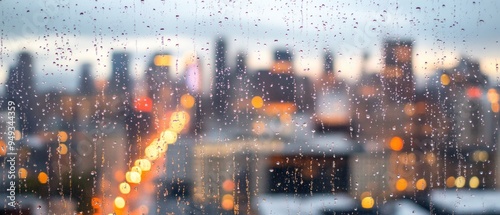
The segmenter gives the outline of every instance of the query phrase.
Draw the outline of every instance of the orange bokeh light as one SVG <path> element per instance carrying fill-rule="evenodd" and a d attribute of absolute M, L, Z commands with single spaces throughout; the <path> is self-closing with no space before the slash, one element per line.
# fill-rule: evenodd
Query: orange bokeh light
<path fill-rule="evenodd" d="M 397 136 L 393 137 L 390 141 L 390 144 L 389 145 L 392 150 L 397 151 L 401 151 L 403 148 L 404 143 L 403 139 Z"/>

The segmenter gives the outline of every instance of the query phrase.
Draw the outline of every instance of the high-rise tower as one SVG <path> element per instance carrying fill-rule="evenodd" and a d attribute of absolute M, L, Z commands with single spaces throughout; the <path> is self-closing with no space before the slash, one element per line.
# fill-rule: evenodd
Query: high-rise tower
<path fill-rule="evenodd" d="M 35 97 L 33 66 L 33 60 L 31 55 L 27 52 L 23 52 L 19 54 L 19 59 L 16 65 L 9 70 L 9 75 L 6 86 L 7 92 L 6 101 L 14 101 L 17 106 L 17 111 L 21 125 L 20 128 L 23 133 L 28 134 L 33 134 L 36 130 L 36 114 L 34 113 L 37 109 L 35 106 L 36 102 Z"/>
<path fill-rule="evenodd" d="M 383 77 L 385 95 L 389 100 L 397 102 L 410 102 L 414 100 L 415 90 L 414 78 L 412 66 L 412 48 L 413 44 L 411 40 L 401 40 L 386 40 L 384 44 L 384 50 L 385 66 L 382 73 L 382 79 Z"/>

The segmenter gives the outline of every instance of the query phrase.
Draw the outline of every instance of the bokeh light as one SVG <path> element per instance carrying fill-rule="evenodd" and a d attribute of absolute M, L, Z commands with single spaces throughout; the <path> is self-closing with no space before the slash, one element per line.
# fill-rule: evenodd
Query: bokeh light
<path fill-rule="evenodd" d="M 40 172 L 38 175 L 38 181 L 42 184 L 46 184 L 48 181 L 48 175 L 44 172 Z"/>
<path fill-rule="evenodd" d="M 458 188 L 463 188 L 465 186 L 466 182 L 466 181 L 465 177 L 461 176 L 460 176 L 456 178 L 455 181 L 455 186 Z"/>
<path fill-rule="evenodd" d="M 406 179 L 402 178 L 401 178 L 397 180 L 396 183 L 396 190 L 401 191 L 403 191 L 407 189 L 408 183 Z"/>
<path fill-rule="evenodd" d="M 403 139 L 397 136 L 393 136 L 395 137 L 391 138 L 390 143 L 390 145 L 389 143 L 391 149 L 395 151 L 401 151 L 403 148 L 404 143 Z"/>
<path fill-rule="evenodd" d="M 363 198 L 362 197 L 361 205 L 363 208 L 368 209 L 373 208 L 375 202 L 373 198 L 374 197 L 368 196 Z"/>
<path fill-rule="evenodd" d="M 422 178 L 418 180 L 417 181 L 415 185 L 417 190 L 423 190 L 427 187 L 427 183 L 425 179 Z"/>
<path fill-rule="evenodd" d="M 114 201 L 114 204 L 116 208 L 120 209 L 124 208 L 126 203 L 124 199 L 125 198 L 120 197 L 116 197 Z"/>
<path fill-rule="evenodd" d="M 258 96 L 254 96 L 251 101 L 251 103 L 253 107 L 258 109 L 263 107 L 264 103 L 264 102 L 262 98 L 263 97 Z"/>
<path fill-rule="evenodd" d="M 470 188 L 473 188 L 474 189 L 478 187 L 480 183 L 480 181 L 478 177 L 474 176 L 469 180 L 469 184 Z"/>
<path fill-rule="evenodd" d="M 122 182 L 119 186 L 119 189 L 122 194 L 127 194 L 129 193 L 131 189 L 130 185 L 126 182 Z"/>

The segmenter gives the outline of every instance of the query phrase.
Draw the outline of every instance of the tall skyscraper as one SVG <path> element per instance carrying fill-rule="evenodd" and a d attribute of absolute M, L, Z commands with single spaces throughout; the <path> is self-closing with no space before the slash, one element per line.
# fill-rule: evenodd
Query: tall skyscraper
<path fill-rule="evenodd" d="M 81 68 L 81 72 L 78 90 L 78 94 L 80 95 L 87 96 L 95 95 L 96 91 L 94 80 L 91 74 L 91 65 L 88 63 L 84 63 Z"/>
<path fill-rule="evenodd" d="M 412 65 L 412 48 L 413 44 L 411 40 L 401 40 L 398 39 L 394 40 L 386 40 L 384 44 L 384 50 L 385 66 L 382 73 L 385 95 L 389 100 L 397 102 L 409 102 L 414 101 L 415 92 L 415 88 Z"/>
<path fill-rule="evenodd" d="M 33 64 L 32 56 L 27 52 L 23 52 L 19 54 L 19 58 L 17 64 L 10 69 L 6 86 L 7 90 L 6 89 L 7 94 L 5 102 L 10 101 L 14 101 L 17 106 L 16 110 L 19 115 L 20 128 L 23 133 L 28 134 L 33 134 L 36 130 L 36 116 L 35 112 L 38 108 L 36 107 L 34 83 Z"/>
<path fill-rule="evenodd" d="M 121 96 L 124 95 L 127 101 L 131 95 L 132 87 L 131 79 L 129 73 L 129 57 L 128 53 L 122 52 L 116 52 L 118 53 L 113 53 L 112 58 L 112 73 L 108 83 L 110 84 L 107 86 L 106 93 L 109 95 Z"/>
<path fill-rule="evenodd" d="M 216 42 L 215 53 L 215 74 L 213 88 L 212 87 L 213 93 L 213 100 L 214 114 L 219 117 L 225 115 L 227 107 L 228 94 L 229 86 L 229 71 L 227 70 L 226 59 L 227 50 L 226 49 L 226 45 L 225 40 L 221 38 Z"/>

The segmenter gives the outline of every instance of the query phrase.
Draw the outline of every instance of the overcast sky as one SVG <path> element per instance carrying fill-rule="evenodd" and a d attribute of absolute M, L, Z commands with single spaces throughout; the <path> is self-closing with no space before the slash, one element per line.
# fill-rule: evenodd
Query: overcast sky
<path fill-rule="evenodd" d="M 28 50 L 35 55 L 36 61 L 34 66 L 39 79 L 44 82 L 39 88 L 55 86 L 73 88 L 73 82 L 63 80 L 75 80 L 82 62 L 92 62 L 96 78 L 105 79 L 109 73 L 110 53 L 116 50 L 126 50 L 133 55 L 132 67 L 135 76 L 140 77 L 152 54 L 157 51 L 168 51 L 177 58 L 176 74 L 182 74 L 186 57 L 195 54 L 200 56 L 207 79 L 212 72 L 214 40 L 223 35 L 228 41 L 230 65 L 236 53 L 242 51 L 248 53 L 249 66 L 254 69 L 269 67 L 272 50 L 277 47 L 287 47 L 294 51 L 296 71 L 300 74 L 314 76 L 322 67 L 322 56 L 325 47 L 333 50 L 337 56 L 335 66 L 341 76 L 350 80 L 357 78 L 360 70 L 361 52 L 368 51 L 371 57 L 368 68 L 374 71 L 380 70 L 381 41 L 386 37 L 411 39 L 415 41 L 414 63 L 416 74 L 422 79 L 438 67 L 451 67 L 457 62 L 456 58 L 462 56 L 475 58 L 481 62 L 482 70 L 494 80 L 499 80 L 498 63 L 500 59 L 500 31 L 498 22 L 500 7 L 499 1 L 462 1 L 452 4 L 447 1 L 434 1 L 425 4 L 414 1 L 313 1 L 237 1 L 231 0 L 209 1 L 192 0 L 178 1 L 108 1 L 76 2 L 67 0 L 61 1 L 21 1 L 5 0 L 0 2 L 1 21 L 0 30 L 1 53 L 0 66 L 0 80 L 5 80 L 8 69 L 15 61 L 20 50 Z"/>

